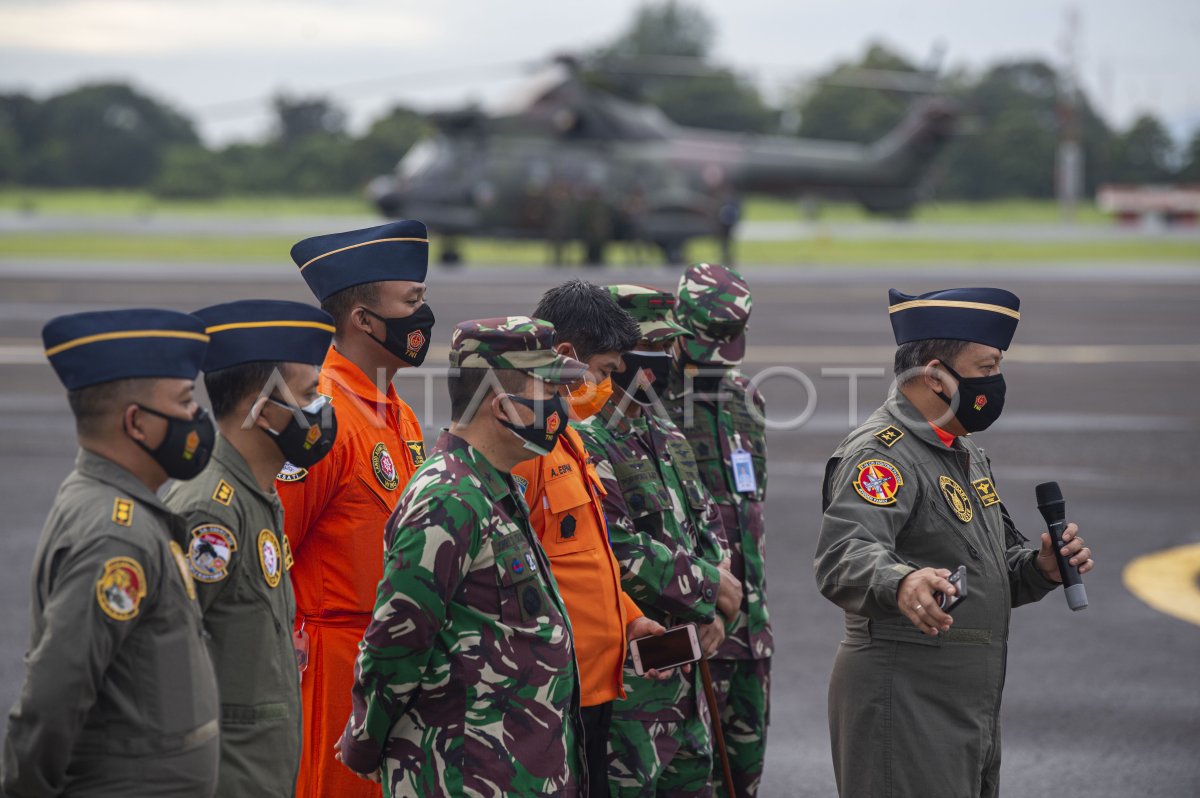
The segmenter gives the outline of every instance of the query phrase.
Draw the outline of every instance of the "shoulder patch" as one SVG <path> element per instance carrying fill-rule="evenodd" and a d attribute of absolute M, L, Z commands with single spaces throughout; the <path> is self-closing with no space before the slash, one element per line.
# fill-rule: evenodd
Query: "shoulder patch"
<path fill-rule="evenodd" d="M 391 456 L 384 442 L 379 442 L 374 447 L 371 457 L 371 463 L 376 478 L 385 489 L 391 491 L 396 489 L 399 484 L 398 474 Z"/>
<path fill-rule="evenodd" d="M 289 462 L 285 462 L 281 470 L 276 476 L 276 480 L 282 482 L 294 482 L 301 481 L 307 476 L 308 470 L 295 466 Z"/>
<path fill-rule="evenodd" d="M 897 493 L 904 483 L 899 469 L 892 463 L 878 459 L 871 459 L 858 463 L 858 475 L 854 482 L 854 489 L 865 501 L 878 506 L 888 506 L 896 503 Z"/>
<path fill-rule="evenodd" d="M 196 600 L 196 596 L 195 587 L 187 560 L 182 549 L 177 542 L 173 540 L 169 542 L 169 547 L 176 564 L 187 594 L 192 601 Z"/>
<path fill-rule="evenodd" d="M 138 615 L 141 601 L 147 594 L 145 574 L 140 564 L 130 557 L 116 557 L 105 561 L 103 572 L 96 584 L 96 599 L 102 611 L 111 618 L 120 621 L 128 621 Z"/>
<path fill-rule="evenodd" d="M 885 447 L 890 448 L 904 436 L 905 432 L 894 426 L 890 425 L 872 435 L 881 442 Z"/>
<path fill-rule="evenodd" d="M 132 524 L 132 516 L 134 505 L 133 501 L 125 498 L 117 497 L 114 501 L 114 505 L 111 518 L 113 522 L 121 526 L 130 527 Z"/>
<path fill-rule="evenodd" d="M 223 479 L 221 479 L 218 484 L 212 496 L 213 501 L 226 506 L 230 506 L 235 491 L 232 485 Z"/>
<path fill-rule="evenodd" d="M 270 588 L 274 588 L 278 586 L 282 575 L 283 561 L 279 540 L 271 529 L 263 529 L 258 533 L 257 545 L 260 564 L 265 580 Z"/>
<path fill-rule="evenodd" d="M 961 522 L 968 523 L 973 519 L 973 510 L 968 496 L 964 489 L 954 480 L 948 476 L 943 475 L 939 477 L 939 486 L 946 501 Z"/>
<path fill-rule="evenodd" d="M 204 524 L 191 529 L 192 538 L 188 550 L 188 563 L 192 578 L 204 583 L 220 582 L 226 578 L 232 554 L 237 548 L 236 540 L 232 532 L 226 527 L 216 524 Z"/>
<path fill-rule="evenodd" d="M 990 479 L 986 478 L 982 478 L 971 483 L 975 489 L 980 500 L 982 507 L 989 507 L 1001 501 Z"/>
<path fill-rule="evenodd" d="M 406 441 L 406 445 L 409 452 L 411 461 L 414 467 L 418 467 L 424 463 L 426 458 L 424 440 L 414 440 L 412 441 Z"/>
<path fill-rule="evenodd" d="M 522 494 L 527 493 L 529 484 L 528 479 L 521 476 L 512 475 L 512 479 Z"/>

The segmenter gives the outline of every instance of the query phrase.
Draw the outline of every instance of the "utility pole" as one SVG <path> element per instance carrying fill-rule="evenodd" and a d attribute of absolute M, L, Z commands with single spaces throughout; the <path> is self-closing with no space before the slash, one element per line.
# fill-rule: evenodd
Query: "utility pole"
<path fill-rule="evenodd" d="M 1079 111 L 1079 74 L 1078 70 L 1080 15 L 1076 7 L 1072 6 L 1067 8 L 1065 29 L 1060 42 L 1063 64 L 1059 72 L 1059 86 L 1057 106 L 1060 132 L 1055 171 L 1056 193 L 1063 222 L 1073 223 L 1084 186 L 1084 168 L 1082 146 L 1082 129 Z"/>

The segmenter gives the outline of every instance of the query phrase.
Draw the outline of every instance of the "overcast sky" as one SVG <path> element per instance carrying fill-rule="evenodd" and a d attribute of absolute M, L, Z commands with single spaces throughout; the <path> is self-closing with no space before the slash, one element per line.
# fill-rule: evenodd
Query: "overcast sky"
<path fill-rule="evenodd" d="M 129 80 L 191 114 L 210 142 L 255 136 L 266 127 L 265 99 L 281 88 L 297 93 L 331 93 L 349 110 L 356 125 L 395 101 L 429 107 L 494 98 L 514 89 L 523 73 L 514 65 L 560 51 L 585 48 L 608 40 L 624 28 L 641 0 L 428 0 L 422 4 L 405 0 L 0 0 L 0 91 L 22 90 L 43 96 L 90 80 Z M 716 55 L 720 60 L 761 78 L 769 92 L 793 76 L 811 74 L 840 59 L 858 55 L 867 41 L 877 38 L 923 62 L 940 42 L 946 49 L 945 64 L 978 68 L 1001 59 L 1036 57 L 1061 62 L 1067 3 L 1045 0 L 701 0 L 717 27 Z M 1180 136 L 1200 125 L 1200 3 L 1195 0 L 1076 0 L 1080 11 L 1080 67 L 1084 86 L 1109 120 L 1123 126 L 1144 110 L 1154 111 Z"/>

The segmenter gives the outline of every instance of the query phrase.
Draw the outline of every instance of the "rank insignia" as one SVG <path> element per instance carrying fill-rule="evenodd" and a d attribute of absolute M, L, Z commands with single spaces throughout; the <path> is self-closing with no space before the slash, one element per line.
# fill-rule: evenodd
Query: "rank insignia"
<path fill-rule="evenodd" d="M 284 564 L 285 569 L 290 571 L 294 565 L 294 557 L 290 546 L 290 542 L 285 532 L 282 536 L 282 544 Z"/>
<path fill-rule="evenodd" d="M 962 523 L 969 523 L 973 517 L 973 510 L 967 494 L 963 488 L 950 477 L 944 475 L 939 477 L 939 484 L 943 497 Z"/>
<path fill-rule="evenodd" d="M 859 471 L 854 483 L 855 490 L 865 501 L 878 506 L 888 506 L 896 503 L 896 496 L 903 483 L 902 477 L 897 467 L 887 461 L 872 459 L 857 464 Z"/>
<path fill-rule="evenodd" d="M 425 452 L 424 441 L 419 440 L 413 441 L 406 441 L 406 445 L 409 451 L 411 460 L 414 467 L 418 467 L 424 463 L 426 458 Z"/>
<path fill-rule="evenodd" d="M 283 563 L 280 544 L 275 534 L 269 529 L 264 529 L 259 532 L 257 543 L 260 565 L 265 579 L 269 587 L 274 588 L 278 586 L 282 575 Z"/>
<path fill-rule="evenodd" d="M 567 513 L 560 522 L 560 540 L 574 539 L 577 526 L 577 522 L 573 514 Z"/>
<path fill-rule="evenodd" d="M 526 552 L 525 557 L 526 561 L 529 567 L 530 571 L 537 571 L 538 567 L 536 559 L 532 552 Z"/>
<path fill-rule="evenodd" d="M 215 524 L 203 524 L 191 530 L 192 539 L 189 545 L 188 554 L 189 569 L 193 578 L 201 583 L 213 583 L 221 581 L 226 578 L 232 553 L 237 549 L 236 539 L 228 528 Z"/>
<path fill-rule="evenodd" d="M 989 507 L 1000 502 L 1000 499 L 994 488 L 991 480 L 987 478 L 976 480 L 971 483 L 978 495 L 982 506 Z"/>
<path fill-rule="evenodd" d="M 301 481 L 307 476 L 308 470 L 295 466 L 291 463 L 285 461 L 284 465 L 276 477 L 277 481 L 287 483 Z"/>
<path fill-rule="evenodd" d="M 225 480 L 221 478 L 212 496 L 213 500 L 225 506 L 230 506 L 232 498 L 235 492 L 233 487 Z"/>
<path fill-rule="evenodd" d="M 126 621 L 138 616 L 140 602 L 147 594 L 146 581 L 143 569 L 137 561 L 128 557 L 117 557 L 106 560 L 102 574 L 96 585 L 96 597 L 101 610 L 110 617 L 119 621 Z"/>
<path fill-rule="evenodd" d="M 874 437 L 884 444 L 884 446 L 889 448 L 901 439 L 906 433 L 894 426 L 890 425 L 875 433 Z"/>
<path fill-rule="evenodd" d="M 374 446 L 371 458 L 372 467 L 375 475 L 380 484 L 387 490 L 391 491 L 397 489 L 399 482 L 398 475 L 392 458 L 384 443 L 380 442 Z"/>
<path fill-rule="evenodd" d="M 196 600 L 196 594 L 194 584 L 187 559 L 178 543 L 173 540 L 169 542 L 169 547 L 178 569 L 189 599 Z"/>
<path fill-rule="evenodd" d="M 132 514 L 134 505 L 131 500 L 118 497 L 114 501 L 114 505 L 111 520 L 115 523 L 122 526 L 130 527 L 132 523 Z"/>

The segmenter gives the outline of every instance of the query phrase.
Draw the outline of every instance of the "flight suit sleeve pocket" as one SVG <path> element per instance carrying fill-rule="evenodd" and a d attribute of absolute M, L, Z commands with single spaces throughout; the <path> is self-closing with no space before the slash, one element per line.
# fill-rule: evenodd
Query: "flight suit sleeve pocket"
<path fill-rule="evenodd" d="M 636 519 L 668 510 L 671 505 L 671 500 L 653 464 L 648 460 L 613 463 L 614 474 L 621 489 L 622 496 L 631 518 Z"/>

